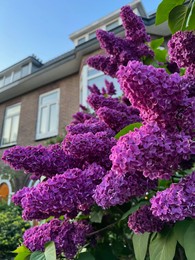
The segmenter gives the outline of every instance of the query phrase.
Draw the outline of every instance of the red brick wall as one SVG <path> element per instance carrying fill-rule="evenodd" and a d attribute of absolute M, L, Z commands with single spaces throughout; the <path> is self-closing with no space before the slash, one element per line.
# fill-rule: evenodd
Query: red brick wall
<path fill-rule="evenodd" d="M 71 122 L 72 114 L 78 111 L 79 107 L 79 75 L 75 74 L 67 78 L 65 78 L 41 87 L 33 91 L 8 101 L 0 105 L 0 121 L 1 133 L 2 133 L 4 113 L 5 113 L 5 107 L 21 102 L 21 106 L 20 119 L 17 144 L 20 145 L 35 145 L 39 143 L 45 142 L 45 140 L 36 141 L 35 139 L 38 108 L 39 96 L 44 93 L 51 91 L 51 90 L 60 89 L 60 98 L 59 121 L 59 134 L 63 134 L 65 125 Z M 0 150 L 0 157 L 4 149 L 2 147 Z"/>

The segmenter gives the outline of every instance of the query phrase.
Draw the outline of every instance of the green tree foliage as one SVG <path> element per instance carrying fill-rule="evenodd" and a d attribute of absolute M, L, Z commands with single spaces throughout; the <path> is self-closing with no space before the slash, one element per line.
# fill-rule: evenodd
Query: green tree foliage
<path fill-rule="evenodd" d="M 1 201 L 0 206 L 0 259 L 11 259 L 14 255 L 11 251 L 18 247 L 22 240 L 22 236 L 24 232 L 27 228 L 29 228 L 30 224 L 26 222 L 24 222 L 21 216 L 21 210 L 17 207 L 13 205 L 9 206 Z"/>

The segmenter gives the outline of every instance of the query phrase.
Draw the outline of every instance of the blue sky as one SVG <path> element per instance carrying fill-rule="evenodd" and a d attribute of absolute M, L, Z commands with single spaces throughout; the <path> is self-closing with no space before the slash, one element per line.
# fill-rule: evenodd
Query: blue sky
<path fill-rule="evenodd" d="M 28 56 L 34 54 L 44 62 L 45 62 L 74 48 L 73 44 L 69 39 L 70 34 L 104 16 L 118 9 L 131 1 L 125 0 L 53 0 L 0 0 L 0 71 L 27 57 Z M 145 8 L 148 13 L 155 11 L 158 5 L 162 1 L 158 0 L 141 0 Z"/>

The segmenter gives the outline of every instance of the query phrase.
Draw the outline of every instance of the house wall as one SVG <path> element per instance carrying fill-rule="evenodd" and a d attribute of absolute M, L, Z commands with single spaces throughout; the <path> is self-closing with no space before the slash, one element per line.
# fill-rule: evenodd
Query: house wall
<path fill-rule="evenodd" d="M 46 139 L 37 141 L 35 140 L 38 109 L 39 97 L 40 95 L 56 89 L 60 89 L 60 94 L 59 117 L 59 135 L 63 134 L 64 132 L 65 125 L 69 124 L 72 118 L 72 114 L 76 113 L 79 108 L 79 75 L 75 74 L 70 77 L 62 79 L 41 87 L 35 90 L 16 98 L 10 100 L 0 105 L 0 120 L 1 134 L 2 134 L 4 114 L 7 106 L 10 106 L 20 102 L 21 104 L 21 108 L 19 126 L 18 132 L 17 145 L 25 146 L 26 145 L 36 145 L 40 143 L 44 143 Z M 0 147 L 0 156 L 2 156 L 3 151 L 9 147 Z"/>

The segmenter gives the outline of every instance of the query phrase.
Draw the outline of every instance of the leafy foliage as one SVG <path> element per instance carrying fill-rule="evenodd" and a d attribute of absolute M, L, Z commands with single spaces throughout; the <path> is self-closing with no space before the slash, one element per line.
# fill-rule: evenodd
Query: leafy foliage
<path fill-rule="evenodd" d="M 172 33 L 174 33 L 177 31 L 194 30 L 195 28 L 195 22 L 194 24 L 195 16 L 195 2 L 193 1 L 188 1 L 188 3 L 184 5 L 185 1 L 183 0 L 175 0 L 171 1 L 167 0 L 163 0 L 159 6 L 157 10 L 156 17 L 156 25 L 158 25 L 168 20 L 168 23 Z"/>
<path fill-rule="evenodd" d="M 17 207 L 13 205 L 9 206 L 1 202 L 0 207 L 0 259 L 6 259 L 4 258 L 11 259 L 12 256 L 13 258 L 13 253 L 10 253 L 21 243 L 22 239 L 22 236 L 25 230 L 31 226 L 27 223 L 22 220 L 21 215 L 21 210 Z M 26 254 L 22 250 L 21 248 L 21 253 Z"/>

